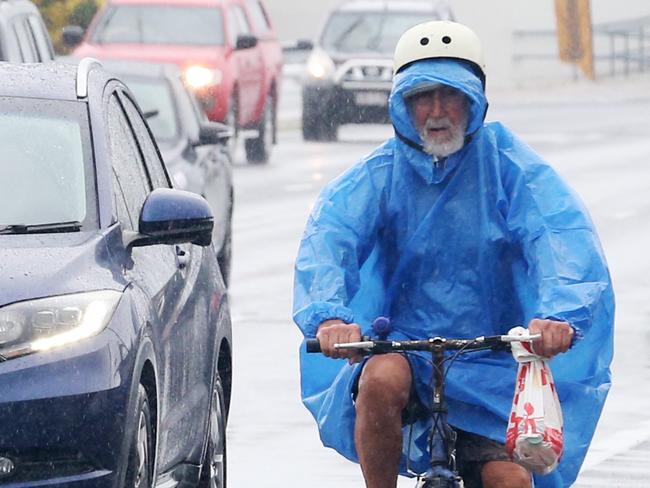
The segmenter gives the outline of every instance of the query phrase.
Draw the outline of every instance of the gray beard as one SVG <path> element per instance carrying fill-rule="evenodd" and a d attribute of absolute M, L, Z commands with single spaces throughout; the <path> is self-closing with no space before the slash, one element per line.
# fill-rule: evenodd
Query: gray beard
<path fill-rule="evenodd" d="M 436 120 L 429 118 L 420 132 L 420 136 L 423 142 L 423 149 L 426 153 L 439 158 L 444 158 L 458 151 L 463 147 L 465 140 L 465 133 L 467 126 L 467 117 L 454 127 L 446 118 Z M 427 129 L 433 126 L 439 125 L 442 123 L 450 127 L 451 136 L 449 140 L 440 142 L 428 137 Z"/>

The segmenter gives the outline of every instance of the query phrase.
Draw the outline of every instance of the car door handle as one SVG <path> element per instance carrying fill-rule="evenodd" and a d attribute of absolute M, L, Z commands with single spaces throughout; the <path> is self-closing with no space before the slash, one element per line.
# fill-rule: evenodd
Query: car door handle
<path fill-rule="evenodd" d="M 187 252 L 179 247 L 180 246 L 175 246 L 175 250 L 177 266 L 179 269 L 183 269 L 186 267 L 189 260 L 189 256 Z"/>

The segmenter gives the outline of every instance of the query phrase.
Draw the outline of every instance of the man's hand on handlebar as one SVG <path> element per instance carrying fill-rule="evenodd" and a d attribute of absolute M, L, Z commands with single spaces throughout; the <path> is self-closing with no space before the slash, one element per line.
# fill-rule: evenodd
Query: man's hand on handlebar
<path fill-rule="evenodd" d="M 324 321 L 320 324 L 316 337 L 319 341 L 322 353 L 326 356 L 332 358 L 347 358 L 350 364 L 360 362 L 363 358 L 358 350 L 350 349 L 335 349 L 334 344 L 342 343 L 357 342 L 361 340 L 361 328 L 356 324 L 347 324 L 337 319 Z"/>
<path fill-rule="evenodd" d="M 530 334 L 541 334 L 541 338 L 533 342 L 532 346 L 535 353 L 545 358 L 551 358 L 559 353 L 566 352 L 569 348 L 571 344 L 574 332 L 573 328 L 568 323 L 547 319 L 532 319 L 528 327 Z"/>

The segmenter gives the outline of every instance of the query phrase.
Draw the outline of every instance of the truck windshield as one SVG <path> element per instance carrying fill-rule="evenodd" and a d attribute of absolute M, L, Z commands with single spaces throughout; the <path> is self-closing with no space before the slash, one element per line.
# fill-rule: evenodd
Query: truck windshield
<path fill-rule="evenodd" d="M 224 44 L 224 34 L 221 10 L 216 7 L 172 6 L 154 4 L 145 5 L 118 5 L 107 9 L 98 24 L 92 36 L 93 42 L 98 43 L 152 44 L 187 45 L 211 46 Z"/>

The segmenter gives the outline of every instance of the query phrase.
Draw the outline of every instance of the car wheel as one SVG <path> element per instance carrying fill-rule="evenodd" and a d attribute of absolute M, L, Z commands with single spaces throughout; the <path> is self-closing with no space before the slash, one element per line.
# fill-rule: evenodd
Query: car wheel
<path fill-rule="evenodd" d="M 226 147 L 230 159 L 234 162 L 239 142 L 239 133 L 238 118 L 237 97 L 233 95 L 229 101 L 229 106 L 224 123 L 233 129 L 231 137 L 229 137 Z"/>
<path fill-rule="evenodd" d="M 201 471 L 201 476 L 199 484 L 199 488 L 225 488 L 226 484 L 226 418 L 225 399 L 221 380 L 217 372 L 213 392 L 209 422 L 208 442 L 205 457 Z"/>
<path fill-rule="evenodd" d="M 265 104 L 261 120 L 258 125 L 258 137 L 245 140 L 246 155 L 249 163 L 265 163 L 269 160 L 273 143 L 275 130 L 275 107 L 274 98 L 269 95 Z"/>
<path fill-rule="evenodd" d="M 153 466 L 153 447 L 154 449 L 152 421 L 148 397 L 145 388 L 140 384 L 138 388 L 136 403 L 136 408 L 134 414 L 135 426 L 129 454 L 125 483 L 125 488 L 149 488 L 152 486 Z"/>
<path fill-rule="evenodd" d="M 338 135 L 338 122 L 332 114 L 326 121 L 323 121 L 322 130 L 321 128 L 322 136 L 322 140 L 332 142 L 337 141 Z"/>
<path fill-rule="evenodd" d="M 328 110 L 324 110 L 323 113 L 317 113 L 315 108 L 304 102 L 302 112 L 302 134 L 305 141 L 337 141 L 338 123 L 334 115 L 330 114 Z"/>
<path fill-rule="evenodd" d="M 232 255 L 232 196 L 231 198 L 231 208 L 228 221 L 226 225 L 226 230 L 223 243 L 217 257 L 218 262 L 224 283 L 228 288 L 229 283 Z"/>
<path fill-rule="evenodd" d="M 319 140 L 319 132 L 320 134 L 318 115 L 312 107 L 306 103 L 303 103 L 302 112 L 302 133 L 304 141 L 315 141 Z"/>

